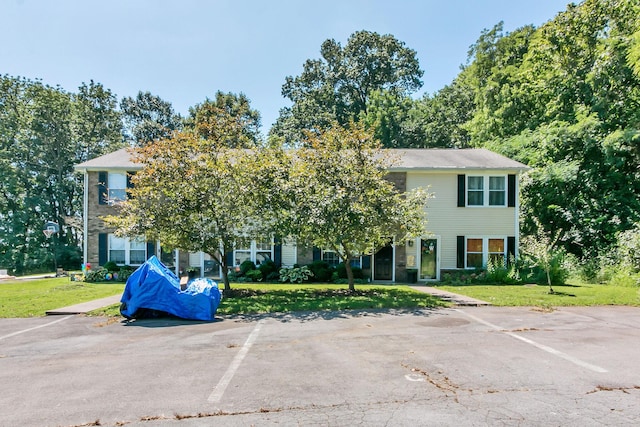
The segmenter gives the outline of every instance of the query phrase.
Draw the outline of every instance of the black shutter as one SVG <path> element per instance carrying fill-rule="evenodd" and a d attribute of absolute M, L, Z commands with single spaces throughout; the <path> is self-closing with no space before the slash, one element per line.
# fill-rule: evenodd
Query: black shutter
<path fill-rule="evenodd" d="M 148 241 L 147 244 L 146 248 L 147 252 L 146 257 L 147 259 L 151 258 L 151 256 L 155 255 L 155 242 L 151 241 Z"/>
<path fill-rule="evenodd" d="M 465 264 L 464 260 L 465 258 L 465 237 L 463 236 L 457 236 L 457 258 L 456 267 L 459 268 L 464 268 Z"/>
<path fill-rule="evenodd" d="M 108 262 L 108 235 L 105 233 L 99 233 L 98 238 L 98 262 L 99 266 L 101 266 Z"/>
<path fill-rule="evenodd" d="M 322 259 L 321 254 L 321 249 L 316 247 L 313 247 L 313 261 L 317 261 Z"/>
<path fill-rule="evenodd" d="M 274 258 L 273 260 L 275 264 L 279 267 L 282 263 L 282 246 L 281 239 L 276 237 L 274 240 Z"/>
<path fill-rule="evenodd" d="M 107 188 L 107 182 L 108 176 L 107 172 L 98 172 L 98 203 L 101 205 L 107 204 L 108 199 Z"/>
<path fill-rule="evenodd" d="M 362 257 L 362 267 L 360 268 L 367 269 L 371 268 L 371 255 L 366 255 Z"/>
<path fill-rule="evenodd" d="M 514 236 L 511 236 L 507 237 L 507 265 L 510 265 L 511 259 L 515 260 L 516 241 Z"/>
<path fill-rule="evenodd" d="M 508 187 L 507 185 L 508 193 L 508 207 L 515 207 L 516 205 L 516 176 L 515 174 L 512 174 L 508 175 Z"/>
<path fill-rule="evenodd" d="M 457 206 L 460 207 L 465 207 L 466 203 L 465 204 L 466 198 L 465 190 L 466 184 L 466 175 L 462 174 L 458 176 L 458 189 Z"/>
<path fill-rule="evenodd" d="M 233 251 L 234 250 L 228 250 L 230 251 L 225 254 L 226 262 L 227 267 L 232 267 L 234 266 Z"/>

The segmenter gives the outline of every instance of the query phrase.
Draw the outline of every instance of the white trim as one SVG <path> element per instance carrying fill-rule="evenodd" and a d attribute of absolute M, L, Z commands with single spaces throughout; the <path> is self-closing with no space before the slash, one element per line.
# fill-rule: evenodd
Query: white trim
<path fill-rule="evenodd" d="M 482 239 L 482 264 L 481 268 L 486 268 L 488 263 L 489 253 L 489 240 L 494 239 L 502 239 L 504 242 L 504 247 L 503 254 L 506 263 L 508 255 L 508 236 L 500 235 L 469 235 L 465 236 L 464 247 L 464 269 L 473 269 L 477 267 L 467 265 L 467 259 L 468 251 L 467 251 L 469 239 Z"/>
<path fill-rule="evenodd" d="M 508 197 L 509 193 L 508 182 L 508 176 L 501 173 L 489 173 L 478 173 L 465 175 L 465 207 L 474 208 L 501 208 L 508 207 Z M 478 191 L 478 190 L 469 190 L 469 178 L 483 177 L 483 205 L 469 205 L 469 191 Z M 490 178 L 504 178 L 504 203 L 500 205 L 493 205 L 489 204 L 491 191 L 490 186 Z"/>
<path fill-rule="evenodd" d="M 87 265 L 88 259 L 88 205 L 89 197 L 88 193 L 89 183 L 89 177 L 88 172 L 85 171 L 84 175 L 83 186 L 84 184 L 83 195 L 83 263 Z"/>

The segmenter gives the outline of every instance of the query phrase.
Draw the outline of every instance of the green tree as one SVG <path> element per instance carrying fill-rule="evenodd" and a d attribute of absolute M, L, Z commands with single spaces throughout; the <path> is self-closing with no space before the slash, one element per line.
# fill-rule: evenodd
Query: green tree
<path fill-rule="evenodd" d="M 299 77 L 287 77 L 282 89 L 282 95 L 292 102 L 292 106 L 281 109 L 280 116 L 270 131 L 275 136 L 281 137 L 289 144 L 296 144 L 303 139 L 302 130 L 316 130 L 325 128 L 335 121 L 345 126 L 350 120 L 358 120 L 360 113 L 366 113 L 371 95 L 376 91 L 389 91 L 401 95 L 407 95 L 422 87 L 421 79 L 423 72 L 419 67 L 415 51 L 407 47 L 391 35 L 380 35 L 374 32 L 358 31 L 350 36 L 344 48 L 333 39 L 329 39 L 321 44 L 321 59 L 307 60 Z"/>
<path fill-rule="evenodd" d="M 362 125 L 349 124 L 345 129 L 336 123 L 332 127 L 321 133 L 308 133 L 304 148 L 297 149 L 292 157 L 287 186 L 282 189 L 291 205 L 282 211 L 280 227 L 285 235 L 296 236 L 298 242 L 334 251 L 345 264 L 350 290 L 354 290 L 354 279 L 350 261 L 354 256 L 372 253 L 387 243 L 390 237 L 402 242 L 407 238 L 424 234 L 426 221 L 424 208 L 428 198 L 426 192 L 421 190 L 400 194 L 385 177 L 388 172 L 389 160 L 370 132 L 364 131 Z"/>
<path fill-rule="evenodd" d="M 144 235 L 149 238 L 158 239 L 167 247 L 193 251 L 202 251 L 208 254 L 221 265 L 225 289 L 230 290 L 227 256 L 237 246 L 245 246 L 253 239 L 271 239 L 270 220 L 260 218 L 266 200 L 260 194 L 273 194 L 270 188 L 261 187 L 270 184 L 271 163 L 266 153 L 255 146 L 253 151 L 241 150 L 230 147 L 229 140 L 239 147 L 250 147 L 253 142 L 239 120 L 224 109 L 208 105 L 206 119 L 196 123 L 194 128 L 174 133 L 171 138 L 159 140 L 134 150 L 134 159 L 143 166 L 133 179 L 134 187 L 131 191 L 131 197 L 120 205 L 122 215 L 105 218 L 107 222 L 117 227 L 120 234 L 131 236 Z"/>
<path fill-rule="evenodd" d="M 242 138 L 235 140 L 227 140 L 226 142 L 230 148 L 250 148 L 260 143 L 261 139 L 260 129 L 261 123 L 260 112 L 250 107 L 250 101 L 242 92 L 238 95 L 231 93 L 225 93 L 218 91 L 213 100 L 206 99 L 203 103 L 190 108 L 186 126 L 194 129 L 198 129 L 200 136 L 206 138 L 210 136 L 205 133 L 216 121 L 232 119 L 236 121 L 238 126 L 242 131 Z"/>
<path fill-rule="evenodd" d="M 170 102 L 162 100 L 159 96 L 152 95 L 150 92 L 144 92 L 140 91 L 135 98 L 129 97 L 125 97 L 121 100 L 120 105 L 124 120 L 125 126 L 125 136 L 126 140 L 135 145 L 140 146 L 152 141 L 169 138 L 172 132 L 181 128 L 182 120 L 179 114 L 175 113 Z"/>

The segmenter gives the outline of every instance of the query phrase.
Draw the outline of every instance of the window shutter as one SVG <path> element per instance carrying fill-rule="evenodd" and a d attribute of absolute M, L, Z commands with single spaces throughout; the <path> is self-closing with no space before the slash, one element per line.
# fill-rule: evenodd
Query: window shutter
<path fill-rule="evenodd" d="M 465 237 L 463 236 L 457 236 L 457 256 L 456 267 L 459 268 L 464 268 L 465 262 L 464 263 L 465 253 Z"/>
<path fill-rule="evenodd" d="M 104 265 L 108 260 L 108 235 L 105 233 L 99 233 L 98 238 L 98 262 L 99 266 Z"/>
<path fill-rule="evenodd" d="M 146 250 L 147 254 L 146 255 L 146 259 L 152 258 L 151 257 L 151 256 L 155 255 L 155 242 L 151 241 L 148 241 L 146 246 Z"/>
<path fill-rule="evenodd" d="M 515 207 L 516 205 L 516 176 L 515 174 L 511 174 L 509 175 L 508 176 L 508 207 Z"/>
<path fill-rule="evenodd" d="M 234 265 L 233 254 L 233 250 L 228 250 L 230 251 L 225 254 L 226 262 L 227 267 L 233 267 Z"/>
<path fill-rule="evenodd" d="M 313 261 L 317 261 L 322 259 L 321 256 L 321 252 L 320 248 L 314 247 L 313 248 Z"/>
<path fill-rule="evenodd" d="M 508 237 L 507 238 L 507 265 L 511 264 L 510 263 L 512 258 L 515 259 L 516 242 L 514 236 L 510 236 Z"/>
<path fill-rule="evenodd" d="M 108 176 L 107 172 L 98 172 L 98 203 L 101 205 L 107 204 L 108 197 L 107 190 L 107 182 Z"/>
<path fill-rule="evenodd" d="M 282 246 L 281 239 L 277 237 L 274 240 L 274 263 L 279 267 L 282 263 Z"/>
<path fill-rule="evenodd" d="M 462 174 L 458 176 L 458 191 L 457 206 L 460 207 L 465 207 L 466 203 L 465 204 L 466 198 L 465 189 L 466 175 Z"/>
<path fill-rule="evenodd" d="M 371 255 L 366 255 L 362 257 L 362 268 L 365 269 L 370 269 L 371 267 Z"/>

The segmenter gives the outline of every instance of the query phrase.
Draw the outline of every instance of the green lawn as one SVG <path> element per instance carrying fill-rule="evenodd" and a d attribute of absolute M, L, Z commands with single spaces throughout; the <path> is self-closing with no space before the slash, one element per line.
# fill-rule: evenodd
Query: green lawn
<path fill-rule="evenodd" d="M 57 278 L 28 280 L 0 281 L 0 318 L 10 318 L 44 316 L 46 311 L 92 300 L 115 295 L 122 292 L 124 288 L 124 283 L 110 284 L 97 284 L 71 281 L 68 277 Z"/>
<path fill-rule="evenodd" d="M 637 287 L 615 286 L 595 284 L 576 283 L 563 286 L 553 286 L 555 293 L 551 294 L 547 286 L 529 285 L 518 285 L 514 286 L 502 285 L 474 285 L 438 286 L 439 289 L 461 294 L 486 301 L 497 306 L 536 306 L 541 307 L 578 306 L 615 305 L 640 306 L 640 289 Z"/>

